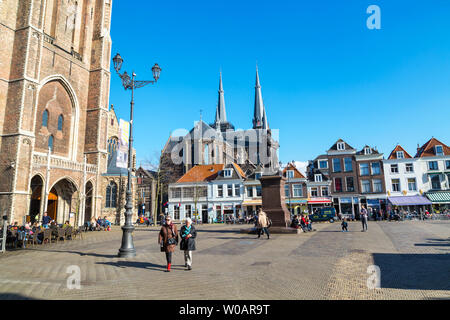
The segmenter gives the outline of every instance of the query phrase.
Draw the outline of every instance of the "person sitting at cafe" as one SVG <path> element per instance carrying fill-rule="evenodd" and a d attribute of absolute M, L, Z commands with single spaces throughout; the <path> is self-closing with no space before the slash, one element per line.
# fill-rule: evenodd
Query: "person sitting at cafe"
<path fill-rule="evenodd" d="M 97 230 L 101 230 L 103 227 L 104 229 L 103 220 L 100 216 L 97 220 Z"/>
<path fill-rule="evenodd" d="M 24 228 L 24 230 L 30 234 L 30 235 L 34 233 L 33 232 L 31 228 L 30 223 L 25 223 Z"/>
<path fill-rule="evenodd" d="M 312 222 L 307 215 L 305 219 L 306 223 L 306 227 L 307 231 L 312 231 Z"/>
<path fill-rule="evenodd" d="M 96 230 L 97 228 L 97 223 L 94 217 L 92 217 L 89 224 L 89 230 L 92 231 Z"/>
<path fill-rule="evenodd" d="M 103 221 L 103 225 L 105 229 L 105 230 L 110 231 L 111 229 L 111 223 L 108 219 L 107 221 L 107 217 L 105 215 Z"/>
<path fill-rule="evenodd" d="M 305 215 L 302 215 L 300 222 L 300 225 L 303 231 L 306 232 L 307 232 L 307 222 L 305 218 Z"/>
<path fill-rule="evenodd" d="M 299 228 L 299 222 L 298 215 L 295 215 L 293 218 L 292 222 L 291 223 L 291 227 L 297 229 Z"/>
<path fill-rule="evenodd" d="M 65 222 L 62 228 L 65 229 L 70 228 L 68 227 L 73 227 L 71 226 L 69 221 L 65 221 Z"/>

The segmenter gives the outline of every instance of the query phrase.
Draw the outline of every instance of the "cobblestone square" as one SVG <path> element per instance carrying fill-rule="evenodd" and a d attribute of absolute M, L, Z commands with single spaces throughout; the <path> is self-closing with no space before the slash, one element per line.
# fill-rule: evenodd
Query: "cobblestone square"
<path fill-rule="evenodd" d="M 0 299 L 170 299 L 216 300 L 245 299 L 266 300 L 339 299 L 450 299 L 450 221 L 410 221 L 406 222 L 369 222 L 368 231 L 363 233 L 359 222 L 349 222 L 349 232 L 341 232 L 340 223 L 318 223 L 314 225 L 316 231 L 297 235 L 272 235 L 270 239 L 256 239 L 255 235 L 238 233 L 240 229 L 249 225 L 198 225 L 197 249 L 193 256 L 193 271 L 185 271 L 182 251 L 177 250 L 174 255 L 172 273 L 165 273 L 165 256 L 160 251 L 157 243 L 158 227 L 138 227 L 134 233 L 134 242 L 138 255 L 131 259 L 118 258 L 117 253 L 121 243 L 121 228 L 115 227 L 111 232 L 89 232 L 84 238 L 57 244 L 30 246 L 26 249 L 10 251 L 0 256 Z M 81 289 L 67 289 L 68 266 L 79 266 L 81 273 Z M 379 289 L 369 289 L 367 283 L 370 276 L 366 269 L 371 265 L 378 265 L 381 275 L 381 285 Z"/>

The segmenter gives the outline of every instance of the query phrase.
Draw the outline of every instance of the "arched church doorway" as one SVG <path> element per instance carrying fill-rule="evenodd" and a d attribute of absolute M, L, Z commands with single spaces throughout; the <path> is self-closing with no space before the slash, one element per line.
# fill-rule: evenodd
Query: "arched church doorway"
<path fill-rule="evenodd" d="M 52 188 L 48 196 L 47 213 L 48 216 L 53 220 L 57 221 L 57 210 L 58 198 L 58 194 L 55 188 Z"/>
<path fill-rule="evenodd" d="M 41 203 L 41 198 L 43 186 L 43 179 L 38 175 L 37 175 L 32 178 L 30 185 L 31 196 L 30 200 L 29 211 L 28 216 L 29 214 L 31 223 L 33 223 L 38 220 L 40 211 Z"/>
<path fill-rule="evenodd" d="M 73 226 L 76 218 L 76 214 L 79 210 L 79 200 L 78 190 L 76 186 L 73 182 L 68 179 L 62 179 L 55 184 L 50 190 L 48 197 L 47 206 L 47 213 L 50 218 L 54 220 L 59 224 L 63 224 L 65 221 L 69 221 Z"/>

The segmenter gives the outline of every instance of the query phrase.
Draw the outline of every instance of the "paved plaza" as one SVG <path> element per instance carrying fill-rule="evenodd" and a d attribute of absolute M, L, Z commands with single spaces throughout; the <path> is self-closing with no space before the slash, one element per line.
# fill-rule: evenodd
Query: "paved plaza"
<path fill-rule="evenodd" d="M 368 232 L 361 232 L 360 222 L 351 222 L 347 233 L 341 233 L 339 223 L 323 223 L 314 225 L 317 231 L 295 235 L 273 235 L 270 240 L 257 238 L 253 235 L 238 233 L 243 225 L 198 225 L 197 251 L 193 255 L 193 271 L 185 271 L 182 251 L 176 250 L 171 273 L 165 273 L 165 256 L 160 251 L 157 243 L 158 227 L 140 227 L 133 233 L 138 256 L 131 259 L 118 258 L 117 253 L 121 243 L 121 229 L 116 227 L 110 232 L 90 232 L 84 238 L 57 244 L 31 247 L 24 250 L 14 250 L 0 256 L 0 299 L 197 299 L 201 300 L 218 299 L 392 299 L 450 299 L 450 221 L 410 221 L 406 222 L 369 222 Z M 71 265 L 79 266 L 81 273 L 81 289 L 67 289 L 68 269 Z M 381 289 L 369 289 L 367 283 L 369 276 L 366 269 L 371 265 L 379 266 L 381 274 Z"/>

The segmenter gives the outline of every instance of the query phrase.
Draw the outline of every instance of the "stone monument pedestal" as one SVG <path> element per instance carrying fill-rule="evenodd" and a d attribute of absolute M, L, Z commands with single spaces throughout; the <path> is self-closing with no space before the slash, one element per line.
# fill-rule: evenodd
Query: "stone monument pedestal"
<path fill-rule="evenodd" d="M 260 179 L 262 187 L 262 209 L 272 221 L 272 225 L 269 230 L 270 234 L 298 234 L 302 232 L 301 229 L 290 228 L 290 214 L 285 203 L 285 184 L 286 178 L 278 175 L 271 176 L 262 176 Z M 253 233 L 253 229 L 242 229 L 241 233 Z"/>

